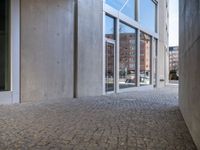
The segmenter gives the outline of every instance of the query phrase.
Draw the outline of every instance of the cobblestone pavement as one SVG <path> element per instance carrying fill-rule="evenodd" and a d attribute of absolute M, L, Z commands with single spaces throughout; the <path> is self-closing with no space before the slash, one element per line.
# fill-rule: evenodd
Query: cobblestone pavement
<path fill-rule="evenodd" d="M 194 150 L 196 149 L 178 107 L 177 96 L 177 88 L 173 86 L 158 90 L 146 90 L 115 95 L 77 99 L 58 100 L 47 102 L 29 103 L 11 106 L 0 106 L 0 150 L 10 149 L 29 150 L 29 149 L 38 150 L 46 150 L 50 149 L 55 150 L 59 149 L 90 150 L 102 150 L 106 149 L 113 150 Z"/>

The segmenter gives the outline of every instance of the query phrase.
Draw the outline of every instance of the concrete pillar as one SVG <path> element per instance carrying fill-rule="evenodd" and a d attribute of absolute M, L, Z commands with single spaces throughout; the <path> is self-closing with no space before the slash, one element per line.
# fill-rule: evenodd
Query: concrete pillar
<path fill-rule="evenodd" d="M 179 100 L 180 108 L 194 141 L 196 144 L 198 149 L 200 149 L 200 27 L 200 0 L 179 0 L 180 8 L 179 12 L 180 16 L 180 21 L 179 25 L 180 31 L 180 53 L 179 57 L 180 67 L 179 65 L 180 71 L 180 83 Z"/>
<path fill-rule="evenodd" d="M 78 42 L 77 41 L 78 47 L 78 55 L 77 59 L 78 63 L 77 70 L 77 97 L 91 96 L 95 96 L 102 95 L 103 93 L 103 77 L 102 79 L 103 73 L 103 43 L 103 1 L 101 0 L 78 0 L 78 34 L 77 38 Z"/>

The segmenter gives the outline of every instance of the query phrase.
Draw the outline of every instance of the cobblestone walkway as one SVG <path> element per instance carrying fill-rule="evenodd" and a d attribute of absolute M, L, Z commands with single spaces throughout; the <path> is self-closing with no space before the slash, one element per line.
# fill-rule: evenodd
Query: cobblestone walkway
<path fill-rule="evenodd" d="M 77 150 L 102 150 L 106 149 L 113 150 L 195 150 L 196 148 L 193 143 L 191 137 L 178 108 L 177 95 L 177 87 L 168 87 L 160 90 L 150 90 L 106 96 L 91 98 L 60 100 L 48 102 L 30 103 L 11 106 L 0 106 L 0 150 L 10 149 L 29 150 L 29 149 L 38 150 L 46 150 L 50 149 L 54 150 L 61 149 L 68 150 L 72 149 Z"/>

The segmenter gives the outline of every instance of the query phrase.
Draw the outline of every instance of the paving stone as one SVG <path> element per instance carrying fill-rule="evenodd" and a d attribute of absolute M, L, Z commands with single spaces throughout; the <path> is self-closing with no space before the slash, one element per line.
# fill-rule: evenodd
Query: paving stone
<path fill-rule="evenodd" d="M 196 150 L 196 148 L 191 137 L 178 107 L 178 90 L 176 86 L 169 86 L 163 89 L 145 90 L 119 94 L 114 94 L 106 96 L 82 98 L 76 99 L 60 99 L 49 101 L 42 101 L 34 103 L 27 103 L 18 105 L 4 106 L 0 106 L 0 149 L 7 150 L 5 149 L 36 150 L 46 150 L 50 149 L 57 150 L 119 150 Z"/>

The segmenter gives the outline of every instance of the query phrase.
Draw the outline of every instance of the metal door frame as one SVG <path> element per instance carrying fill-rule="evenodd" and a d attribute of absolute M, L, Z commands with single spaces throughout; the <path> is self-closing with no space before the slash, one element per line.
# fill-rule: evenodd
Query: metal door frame
<path fill-rule="evenodd" d="M 10 15 L 9 19 L 10 21 L 9 30 L 10 30 L 9 34 L 9 38 L 10 56 L 10 91 L 4 91 L 0 92 L 0 104 L 7 104 L 20 103 L 20 0 L 10 0 Z"/>

